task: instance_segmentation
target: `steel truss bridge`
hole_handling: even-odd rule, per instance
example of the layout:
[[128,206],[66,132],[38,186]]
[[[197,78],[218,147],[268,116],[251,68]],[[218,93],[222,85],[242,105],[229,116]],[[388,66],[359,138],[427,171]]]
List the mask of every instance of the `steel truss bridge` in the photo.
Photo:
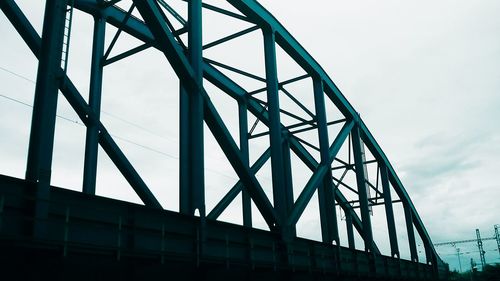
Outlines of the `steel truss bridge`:
[[[14,0],[0,0],[1,10],[38,60],[38,65],[25,179],[0,176],[0,233],[2,274],[11,274],[28,279],[46,276],[76,279],[146,279],[150,278],[209,279],[239,278],[261,280],[431,280],[446,279],[448,269],[436,253],[428,233],[404,187],[383,151],[357,113],[324,70],[273,16],[255,0],[227,0],[231,10],[197,0],[185,1],[186,11],[179,11],[164,0],[46,0],[42,35],[38,33]],[[155,49],[162,53],[180,81],[179,212],[166,211],[100,120],[103,68],[147,49]],[[51,173],[58,92],[64,96],[86,127],[84,171],[82,193],[51,186]],[[74,9],[90,15],[94,20],[89,97],[87,101],[67,73],[71,26]],[[239,179],[213,209],[207,210],[205,205],[204,124],[208,127]],[[262,33],[265,77],[203,56],[206,50],[258,31]],[[98,145],[104,150],[145,205],[141,205],[95,196]],[[246,23],[248,28],[207,44],[202,43],[204,9]],[[239,144],[235,139],[211,99],[208,83],[235,100],[238,106]],[[318,199],[321,242],[297,237],[296,225],[316,193]],[[377,206],[384,209],[391,255],[382,255],[374,238],[370,211]],[[303,74],[286,80],[278,79],[277,48],[281,50],[303,70]],[[401,259],[393,206],[401,203],[406,223],[397,227],[406,229],[410,260]],[[242,198],[242,226],[216,220],[236,198]],[[110,53],[120,34],[127,34],[144,43],[111,58]],[[309,170],[311,175],[295,197],[293,184],[303,171],[293,171],[292,154]],[[264,185],[258,180],[257,173],[270,160],[272,174],[272,199],[266,194]],[[308,83],[310,107],[287,87],[304,81]],[[252,148],[251,139],[268,139],[268,148],[251,162]],[[252,203],[268,225],[268,231],[252,228]],[[347,246],[341,246],[338,216],[337,205],[345,218]],[[249,89],[235,78],[234,74],[263,83],[261,88]],[[106,49],[105,30],[111,24],[117,31]],[[250,117],[267,129],[257,134],[248,125]],[[419,260],[416,237],[422,240],[426,260]],[[331,120],[328,110],[329,106],[338,111],[341,118]],[[356,238],[359,233],[365,249],[356,249]],[[295,111],[287,108],[287,104],[296,104]]]

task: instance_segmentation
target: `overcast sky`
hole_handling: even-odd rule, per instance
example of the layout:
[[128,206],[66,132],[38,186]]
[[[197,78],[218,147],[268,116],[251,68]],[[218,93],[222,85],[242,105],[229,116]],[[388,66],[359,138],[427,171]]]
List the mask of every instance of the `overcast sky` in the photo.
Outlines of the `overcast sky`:
[[[500,148],[499,122],[500,118],[500,16],[500,2],[492,0],[470,1],[339,1],[335,0],[283,1],[261,0],[262,4],[279,20],[323,67],[361,116],[392,163],[405,186],[434,242],[450,241],[475,238],[475,228],[480,228],[483,237],[493,237],[493,224],[500,224],[500,187],[498,183]],[[162,54],[149,50],[105,69],[103,105],[103,120],[165,208],[177,210],[178,138],[177,112],[178,94],[178,83]],[[31,109],[6,97],[32,104],[36,65],[36,61],[4,16],[0,13],[0,31],[2,42],[0,49],[0,109],[2,113],[0,147],[0,173],[20,177],[24,175]],[[64,100],[60,97],[58,113],[57,127],[52,184],[73,189],[81,188],[82,161],[84,146],[84,128]],[[82,93],[88,93],[88,70],[90,57],[92,22],[89,16],[77,13],[75,19],[69,73]],[[207,132],[207,162],[217,166],[207,164],[207,207],[211,208],[237,178]],[[98,194],[138,202],[137,197],[100,150]],[[224,55],[230,57],[230,61],[246,63],[247,70],[263,76],[263,68],[241,53],[236,42],[233,48],[209,50],[205,54],[211,58]],[[212,97],[232,132],[237,124],[235,102],[219,95]],[[44,1],[17,1],[40,33]],[[204,35],[206,43],[218,38],[229,28],[222,18],[209,14],[203,17],[213,25]],[[476,244],[461,244],[463,268],[468,267],[471,258],[479,262]],[[442,246],[437,249],[452,268],[457,268],[455,248]],[[500,262],[495,241],[485,241],[486,262]],[[117,54],[138,43],[125,37],[113,52]],[[263,172],[257,176],[265,188],[270,184],[270,172]],[[114,30],[107,28],[107,43],[111,40]],[[230,26],[237,30],[248,26],[237,23]],[[183,6],[181,1],[169,1],[175,6]],[[207,84],[209,93],[217,91]],[[224,217],[230,221],[234,214]]]
[[[287,5],[271,0],[260,2],[269,9],[322,65],[361,115],[398,172],[434,241],[449,241],[474,238],[476,227],[482,231],[483,236],[492,237],[493,225],[500,222],[500,186],[496,176],[500,171],[500,165],[497,159],[500,155],[500,65],[500,18],[498,14],[500,3],[495,1],[308,1],[306,6],[302,1],[287,1]],[[500,262],[498,252],[490,252],[486,260]],[[479,260],[476,253],[463,259],[463,263],[469,264],[470,257]],[[438,251],[454,253],[454,249],[439,247]],[[456,257],[443,256],[448,262],[455,262]],[[474,251],[475,245],[458,245]],[[496,249],[494,241],[486,247],[490,250]]]

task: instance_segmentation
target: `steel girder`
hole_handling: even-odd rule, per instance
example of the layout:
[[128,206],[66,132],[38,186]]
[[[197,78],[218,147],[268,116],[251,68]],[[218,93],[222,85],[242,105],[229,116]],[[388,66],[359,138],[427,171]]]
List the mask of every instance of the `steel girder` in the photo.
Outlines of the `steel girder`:
[[[133,167],[100,121],[93,109],[89,107],[74,85],[68,77],[64,75],[58,87],[85,125],[96,124],[99,129],[99,143],[109,156],[113,162],[131,185],[144,203],[153,207],[161,208],[161,206],[139,175]],[[41,38],[17,6],[14,1],[2,1],[1,6],[2,10],[28,45],[31,50],[38,59],[41,55]],[[46,144],[46,147],[52,147],[54,143]],[[62,73],[62,68],[59,72]]]
[[[161,50],[163,49],[154,42],[153,36],[145,24],[131,17],[124,25],[123,21],[126,16],[126,12],[115,7],[109,7],[102,12],[95,0],[79,0],[75,2],[75,7],[83,11],[94,15],[99,14],[106,18],[107,22],[117,27],[121,26],[123,31],[147,43],[149,43]],[[264,106],[252,99],[247,98],[248,92],[241,87],[211,65],[204,62],[204,74],[206,79],[238,101],[246,104],[249,111],[260,119],[262,123],[268,125],[269,116]],[[311,154],[304,148],[302,144],[295,139],[290,139],[291,148],[310,170],[315,172],[319,164]],[[349,207],[348,201],[340,191],[336,188],[335,192],[337,201],[340,203],[345,212],[351,214],[352,222],[358,231],[362,234],[362,226],[361,221],[353,209]],[[235,198],[237,194],[234,189],[230,190],[234,191],[227,194],[234,194],[223,198],[231,200],[222,200],[221,202],[228,202],[224,205],[218,204],[223,209]],[[215,208],[210,217],[215,218],[219,215],[213,216],[219,208]],[[255,172],[261,168],[257,168]]]
[[[133,0],[134,4],[144,20],[131,16],[131,10],[127,12],[113,5],[120,1],[74,0],[74,7],[95,17],[95,21],[90,100],[88,104],[59,66],[53,66],[51,72],[59,72],[61,82],[51,81],[57,88],[43,91],[53,93],[59,89],[87,127],[87,138],[85,164],[84,192],[93,194],[95,189],[95,175],[97,142],[100,144],[146,205],[161,208],[160,204],[99,120],[101,83],[103,66],[153,46],[163,52],[181,81],[181,123],[181,136],[189,144],[180,146],[182,170],[190,180],[181,184],[181,212],[191,214],[198,208],[203,218],[216,219],[239,193],[243,192],[243,208],[244,224],[251,227],[250,197],[255,203],[271,230],[281,232],[284,241],[294,239],[295,225],[317,189],[319,194],[322,238],[325,243],[339,242],[335,203],[339,204],[346,214],[349,246],[354,248],[353,225],[364,239],[366,251],[379,253],[372,234],[368,207],[371,203],[366,192],[370,187],[363,172],[366,162],[362,160],[363,146],[367,147],[377,163],[380,171],[392,256],[399,256],[390,191],[391,185],[404,206],[412,260],[417,261],[413,228],[414,226],[424,243],[428,262],[436,266],[441,262],[420,217],[394,169],[368,129],[354,109],[322,68],[270,13],[254,0],[228,0],[242,15],[196,1],[188,1],[189,18],[185,28],[174,30],[156,0]],[[278,82],[276,63],[276,43],[308,74],[293,80],[312,77],[316,116],[303,106],[301,107],[313,117],[311,129],[318,129],[320,160],[315,159],[291,129],[280,122],[280,113],[288,113],[280,108],[279,99],[284,82]],[[246,90],[216,68],[216,63],[202,57],[202,51],[258,29],[263,30],[266,76],[267,105],[258,101]],[[239,102],[240,132],[247,132],[247,112],[251,113],[269,128],[270,146],[252,166],[249,162],[248,138],[240,138],[239,148],[203,87],[204,78]],[[240,179],[212,211],[205,215],[203,179],[203,121],[207,124]],[[361,215],[360,219],[349,201],[332,181],[331,168],[337,154],[350,134],[352,141]],[[204,46],[201,45],[202,24],[201,13],[202,6],[233,17],[253,23],[255,26]],[[0,7],[40,62],[40,68],[53,60],[43,49],[44,43],[13,0],[0,1]],[[104,23],[110,24],[144,42],[144,44],[113,58],[108,58],[109,53],[104,55]],[[313,173],[296,200],[293,200],[289,151],[296,154]],[[345,118],[343,127],[330,144],[327,128],[329,124],[325,112],[325,102],[332,102]],[[270,202],[255,175],[269,158],[272,164],[274,204]],[[53,134],[49,130],[47,142],[34,141],[30,151],[37,145],[53,146]],[[58,54],[62,45],[56,40],[46,40],[53,45],[48,51]],[[184,32],[188,33],[189,47],[187,50],[178,36]],[[37,160],[28,169],[42,163],[50,169],[51,154],[44,163]],[[163,2],[167,10],[175,15],[175,11]],[[61,6],[63,1],[47,1]],[[44,85],[39,77],[36,88]],[[242,75],[253,76],[234,68]],[[47,118],[56,118],[53,111]],[[45,105],[35,101],[35,107]],[[32,128],[42,128],[35,123]],[[50,108],[56,108],[54,100]],[[44,35],[51,32],[44,29]]]
[[[94,21],[93,48],[92,52],[90,86],[89,97],[89,105],[95,113],[98,119],[100,114],[103,72],[103,68],[105,40],[105,30],[106,20],[95,16]],[[87,128],[84,169],[83,188],[83,192],[90,194],[95,194],[97,166],[98,137],[99,131],[96,124],[91,124]]]

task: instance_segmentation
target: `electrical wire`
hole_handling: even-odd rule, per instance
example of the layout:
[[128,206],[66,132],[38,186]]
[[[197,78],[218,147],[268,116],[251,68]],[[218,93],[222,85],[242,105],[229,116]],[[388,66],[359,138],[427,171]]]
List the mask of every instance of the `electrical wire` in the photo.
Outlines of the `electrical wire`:
[[[134,127],[146,132],[150,134],[169,141],[173,142],[178,143],[178,141],[171,137],[166,137],[155,132],[149,129],[111,113],[101,110],[101,113]],[[156,153],[172,159],[179,159],[179,157],[164,152],[156,149],[133,141],[124,137],[118,136],[119,135],[109,134],[113,137],[120,140],[128,143]],[[0,70],[10,74],[26,81],[36,84],[36,81],[27,77],[10,70],[1,66],[0,65]],[[0,96],[6,99],[29,107],[34,107],[30,104],[22,101],[8,96],[6,95],[0,94]],[[218,171],[205,167],[205,170],[219,175],[230,179],[239,181],[239,179],[234,177],[229,176]],[[81,126],[86,127],[81,121],[75,120],[69,118],[61,115],[55,115],[59,118],[69,122],[77,124]]]
[[100,112],[110,117],[120,121],[134,127],[146,132],[150,134],[169,141],[173,142],[178,143],[178,141],[171,137],[167,137],[159,134],[149,129],[118,116],[108,112],[100,110],[102,111]]
[[4,70],[3,71],[15,76],[24,80],[25,80],[34,84],[36,84],[37,83],[33,80],[29,78],[14,72],[1,66],[0,65],[0,70]]
[[[110,134],[112,137],[136,146],[172,159],[179,159],[179,157],[172,155],[154,148],[141,144],[121,136],[113,134]],[[12,97],[0,93],[0,97],[13,102],[32,108],[33,108],[33,105]],[[81,126],[86,127],[82,122],[57,114],[56,113],[56,117],[61,119]],[[212,173],[234,180],[239,181],[239,179],[234,177],[229,176],[218,171],[205,167],[205,170]]]
[[[481,252],[478,250],[474,250],[476,251],[463,251],[465,252],[459,251],[460,255],[468,255],[477,253]],[[455,253],[443,254],[439,255],[442,256],[455,256],[457,255],[456,251]],[[493,249],[491,250],[486,250],[483,252],[487,253],[494,252],[498,252],[498,249]]]
[[[0,97],[2,97],[13,102],[15,102],[19,104],[27,106],[32,108],[33,106],[27,103],[22,101],[5,95],[0,93]],[[82,124],[76,120],[71,119],[60,115],[56,114],[56,117],[60,118],[67,121],[81,125],[84,125]]]
[[[101,113],[110,117],[117,120],[146,132],[157,137],[164,139],[169,141],[178,143],[178,141],[171,137],[167,137],[159,134],[147,128],[130,121],[109,112],[102,110],[101,109]],[[22,79],[29,82],[36,85],[36,81],[25,76],[10,70],[1,66],[0,65],[0,70]],[[64,117],[60,117],[63,118],[64,120]],[[74,122],[77,123],[79,122]]]

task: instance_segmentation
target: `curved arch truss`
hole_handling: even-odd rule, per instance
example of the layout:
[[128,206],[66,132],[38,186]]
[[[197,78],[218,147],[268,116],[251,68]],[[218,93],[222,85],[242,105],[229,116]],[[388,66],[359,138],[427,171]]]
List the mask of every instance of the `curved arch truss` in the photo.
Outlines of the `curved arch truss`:
[[[214,1],[222,5],[203,3],[199,0],[179,1],[184,8],[180,9],[164,0],[47,0],[42,37],[37,33],[14,0],[2,0],[0,5],[4,13],[39,61],[26,174],[26,180],[37,183],[37,197],[48,198],[58,90],[62,93],[86,127],[86,139],[83,192],[94,195],[96,182],[97,152],[99,144],[133,188],[145,205],[157,208],[163,207],[121,150],[100,119],[103,70],[109,65],[150,48],[156,49],[163,53],[180,82],[179,212],[191,215],[198,211],[202,218],[216,220],[235,199],[242,195],[242,221],[245,226],[252,226],[252,201],[272,232],[280,233],[285,242],[296,238],[296,224],[317,193],[321,238],[324,243],[340,245],[339,218],[345,218],[348,246],[355,249],[355,230],[364,242],[365,251],[380,254],[372,231],[371,212],[377,205],[384,210],[391,256],[399,257],[400,253],[393,205],[402,204],[411,260],[418,263],[416,235],[420,237],[425,251],[427,264],[441,266],[441,261],[413,204],[390,162],[355,110],[317,62],[267,10],[254,0],[240,0]],[[69,42],[73,9],[92,15],[94,23],[90,92],[88,102],[67,75]],[[204,153],[205,124],[239,178],[214,207],[208,210],[205,204]],[[224,54],[230,53],[231,43],[247,36],[261,39],[256,45],[256,54],[244,54],[246,61],[262,61],[261,74],[235,65],[239,62],[230,58],[223,62]],[[239,144],[211,98],[211,89],[233,98],[237,105]],[[241,29],[208,42],[203,38],[205,25],[202,16],[206,12],[216,14]],[[124,33],[142,42],[139,46],[114,56],[110,55],[115,43]],[[263,184],[258,176],[259,171],[270,162],[272,183]],[[298,69],[296,75],[287,77],[279,66],[285,60]],[[110,24],[116,32],[107,47],[105,31]],[[267,145],[257,153],[252,147],[257,140]],[[309,176],[297,187],[297,177]],[[264,190],[272,185],[272,199]],[[41,203],[37,211],[43,214],[43,207]]]

